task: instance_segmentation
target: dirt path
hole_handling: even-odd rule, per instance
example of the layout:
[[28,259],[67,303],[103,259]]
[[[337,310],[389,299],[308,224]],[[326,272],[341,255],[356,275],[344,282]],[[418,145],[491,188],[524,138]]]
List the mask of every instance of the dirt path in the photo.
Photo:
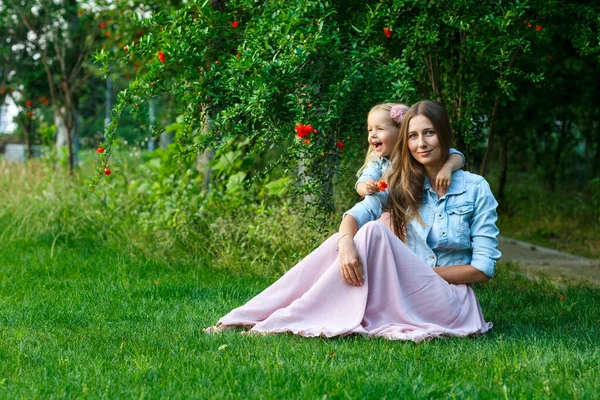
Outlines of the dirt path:
[[588,281],[595,284],[600,284],[600,261],[585,258],[549,249],[501,236],[500,241],[499,249],[502,253],[501,263],[509,261],[518,263],[523,272],[535,275],[545,275],[557,278],[580,281]]

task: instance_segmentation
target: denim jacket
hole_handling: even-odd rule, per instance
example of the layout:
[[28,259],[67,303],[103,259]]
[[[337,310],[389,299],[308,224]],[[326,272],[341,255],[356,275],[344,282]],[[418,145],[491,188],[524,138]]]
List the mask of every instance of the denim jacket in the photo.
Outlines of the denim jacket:
[[[378,157],[368,162],[366,166],[362,172],[355,185],[356,190],[359,183],[367,181],[371,179],[375,181],[379,181],[383,176],[390,165],[388,158],[382,157]],[[465,158],[463,154],[459,151],[451,147],[448,154],[458,154],[463,158],[463,162],[462,166],[464,167],[464,162]]]
[[[407,246],[430,266],[470,265],[492,278],[494,274],[495,264],[502,254],[497,250],[499,230],[496,226],[497,216],[497,203],[486,180],[481,176],[460,170],[453,171],[451,184],[446,194],[439,199],[426,177],[424,188],[424,203],[418,212],[424,223],[424,227],[414,218],[407,227],[406,234]],[[379,219],[387,202],[387,191],[367,196],[344,214],[354,216],[359,228],[367,222]],[[437,243],[432,247],[426,242],[432,228],[437,230]]]

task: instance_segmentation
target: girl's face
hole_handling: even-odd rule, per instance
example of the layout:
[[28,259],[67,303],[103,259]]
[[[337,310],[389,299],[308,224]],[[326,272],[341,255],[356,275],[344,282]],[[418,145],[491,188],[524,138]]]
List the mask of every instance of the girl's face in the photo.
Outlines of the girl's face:
[[388,157],[391,153],[394,146],[398,138],[399,130],[394,124],[389,115],[389,112],[382,110],[375,110],[369,114],[367,122],[368,123],[369,143],[375,153],[379,157]]
[[415,160],[427,167],[437,167],[442,161],[442,152],[438,136],[431,121],[423,115],[418,115],[409,120],[408,131],[408,146],[411,153]]

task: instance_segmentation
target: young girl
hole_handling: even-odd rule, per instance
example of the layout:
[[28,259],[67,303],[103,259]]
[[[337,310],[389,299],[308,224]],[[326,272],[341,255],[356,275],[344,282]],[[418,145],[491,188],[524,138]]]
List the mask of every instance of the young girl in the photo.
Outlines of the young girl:
[[[364,164],[357,173],[358,179],[354,187],[361,197],[383,191],[377,184],[389,169],[389,156],[396,143],[401,122],[409,108],[401,103],[384,103],[373,106],[368,115],[368,133],[369,149]],[[461,168],[464,164],[464,155],[451,147],[449,152],[450,156],[436,177],[435,186],[444,192],[450,185],[452,172]]]

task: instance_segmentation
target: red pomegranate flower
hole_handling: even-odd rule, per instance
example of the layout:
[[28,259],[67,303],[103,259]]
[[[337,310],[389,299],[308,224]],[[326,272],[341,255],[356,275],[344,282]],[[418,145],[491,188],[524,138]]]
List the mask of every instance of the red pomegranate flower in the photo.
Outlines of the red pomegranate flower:
[[106,22],[102,21],[100,22],[100,26],[103,30],[106,26]]
[[233,21],[231,25],[232,25],[233,28],[237,28],[239,26],[239,22],[237,21]]
[[382,179],[377,184],[378,187],[380,191],[385,191],[388,186],[386,181]]
[[305,139],[304,142],[305,146],[306,145],[310,144],[310,140],[309,139]]
[[542,26],[540,25],[536,25],[536,31],[538,32],[542,31]]
[[387,38],[391,38],[392,34],[392,31],[387,27],[386,26],[383,30],[383,32]]
[[33,101],[29,100],[25,102],[25,106],[27,107],[31,107],[32,106],[32,102]]
[[160,62],[163,63],[165,62],[165,53],[161,51],[158,51],[157,54],[158,57]]
[[307,138],[313,130],[313,128],[309,123],[308,125],[298,124],[296,127],[297,136],[301,138]]
[[98,147],[96,151],[99,153],[102,153],[106,150],[102,147]]
[[104,174],[108,176],[109,175],[111,174],[111,171],[107,166],[104,170]]
[[343,142],[336,142],[336,146],[341,150],[345,149],[346,147]]

